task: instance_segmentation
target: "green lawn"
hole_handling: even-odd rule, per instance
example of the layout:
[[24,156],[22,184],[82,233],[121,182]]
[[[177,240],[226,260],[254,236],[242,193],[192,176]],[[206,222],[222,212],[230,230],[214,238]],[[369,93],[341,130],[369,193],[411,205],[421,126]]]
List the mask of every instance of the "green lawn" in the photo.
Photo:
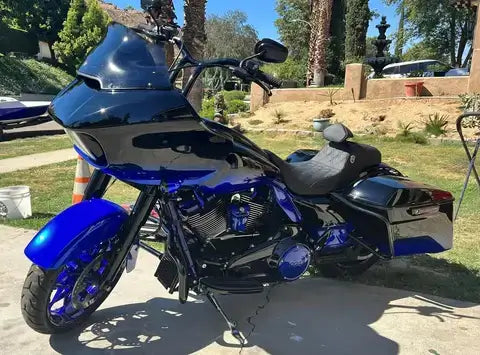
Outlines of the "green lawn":
[[[406,258],[406,267],[389,267],[388,263],[382,263],[358,279],[358,282],[406,289],[459,299],[480,302],[480,235],[477,230],[480,223],[480,193],[473,183],[469,186],[459,219],[455,224],[455,245],[453,250],[439,254]],[[399,143],[387,138],[359,138],[360,142],[375,145],[382,151],[385,162],[391,164],[413,179],[425,182],[453,192],[458,197],[460,193],[467,166],[466,157],[460,144],[427,145],[423,146],[407,143]],[[8,221],[9,225],[35,229],[40,227],[51,217],[70,204],[75,162],[69,162],[46,167],[0,175],[0,186],[26,184],[31,186],[34,218],[22,221]],[[248,135],[261,146],[269,149],[284,157],[294,150],[301,148],[318,148],[324,143],[318,138],[302,138],[284,134],[273,135],[252,134]],[[127,202],[135,199],[136,193],[133,189],[121,183],[116,183],[108,192],[107,197],[117,202]]]
[[64,71],[48,64],[31,59],[20,59],[8,57],[0,57],[0,96],[18,95],[20,93],[38,93],[55,95],[69,83],[70,83],[74,78]]
[[32,154],[63,149],[72,147],[71,140],[65,135],[56,136],[35,138],[18,139],[11,141],[0,142],[0,160],[3,159]]

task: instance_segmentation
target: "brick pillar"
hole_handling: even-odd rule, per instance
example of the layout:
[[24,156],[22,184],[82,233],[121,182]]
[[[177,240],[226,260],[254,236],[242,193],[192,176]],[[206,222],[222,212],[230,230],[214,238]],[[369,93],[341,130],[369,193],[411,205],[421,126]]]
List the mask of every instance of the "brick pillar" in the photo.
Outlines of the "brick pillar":
[[258,108],[262,107],[269,102],[269,98],[266,92],[258,85],[252,82],[250,95],[251,96],[250,101],[250,112],[255,112]]
[[474,33],[473,50],[472,62],[470,71],[470,75],[468,87],[468,92],[472,93],[476,92],[480,92],[480,8],[477,8],[477,16],[475,29]]
[[[349,64],[346,66],[345,81],[345,89],[347,93],[348,97],[354,97],[356,101],[362,99],[366,97],[366,88],[367,84],[366,73],[366,66],[362,64]],[[352,93],[352,88],[353,90],[353,96]]]

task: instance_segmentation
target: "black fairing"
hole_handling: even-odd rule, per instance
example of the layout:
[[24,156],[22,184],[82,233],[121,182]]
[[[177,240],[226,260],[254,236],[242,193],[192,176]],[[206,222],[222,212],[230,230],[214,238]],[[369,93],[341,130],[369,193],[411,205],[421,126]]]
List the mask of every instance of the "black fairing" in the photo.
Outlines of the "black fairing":
[[105,38],[89,55],[78,71],[80,75],[92,78],[98,81],[102,89],[153,89],[168,90],[172,88],[169,78],[163,41],[155,43],[131,29],[113,22],[109,27]]
[[135,124],[187,120],[200,121],[200,119],[188,102],[180,93],[174,90],[99,90],[80,77],[76,79],[54,99],[48,111],[53,119],[67,129],[93,128],[126,126]]
[[114,23],[109,28],[106,38],[88,57],[86,63],[80,68],[78,77],[54,99],[49,109],[50,116],[67,130],[77,149],[88,162],[108,174],[124,180],[142,184],[155,184],[163,180],[198,182],[207,176],[216,181],[222,181],[221,177],[226,177],[232,164],[229,156],[233,153],[248,156],[258,163],[246,166],[243,170],[246,177],[240,174],[232,184],[242,180],[255,178],[263,175],[262,168],[276,170],[262,150],[242,135],[222,125],[200,118],[184,96],[170,85],[164,59],[164,43],[153,44],[132,30]]

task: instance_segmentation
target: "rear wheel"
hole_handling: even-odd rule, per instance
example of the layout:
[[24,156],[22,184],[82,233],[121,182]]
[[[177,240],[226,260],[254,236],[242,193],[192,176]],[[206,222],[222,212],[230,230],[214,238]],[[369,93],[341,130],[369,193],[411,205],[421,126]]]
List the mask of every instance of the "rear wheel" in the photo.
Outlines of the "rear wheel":
[[77,259],[68,261],[63,267],[56,270],[46,270],[36,265],[32,265],[27,275],[22,291],[21,302],[22,314],[27,324],[37,332],[51,334],[68,331],[83,323],[102,303],[107,297],[123,273],[119,272],[108,292],[100,286],[105,282],[115,255],[112,243],[108,242],[80,255]]

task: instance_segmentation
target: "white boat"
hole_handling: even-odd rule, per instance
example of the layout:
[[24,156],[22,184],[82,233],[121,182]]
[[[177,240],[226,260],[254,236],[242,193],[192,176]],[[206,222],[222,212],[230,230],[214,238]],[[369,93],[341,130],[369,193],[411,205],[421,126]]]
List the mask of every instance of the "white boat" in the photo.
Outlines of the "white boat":
[[13,98],[7,97],[0,97],[0,130],[39,124],[49,120],[47,113],[50,102],[46,101],[19,101]]

